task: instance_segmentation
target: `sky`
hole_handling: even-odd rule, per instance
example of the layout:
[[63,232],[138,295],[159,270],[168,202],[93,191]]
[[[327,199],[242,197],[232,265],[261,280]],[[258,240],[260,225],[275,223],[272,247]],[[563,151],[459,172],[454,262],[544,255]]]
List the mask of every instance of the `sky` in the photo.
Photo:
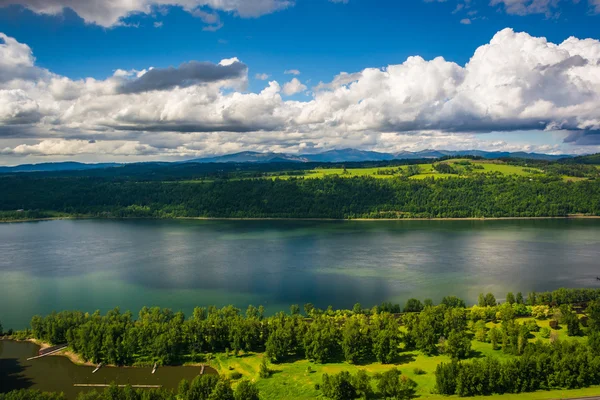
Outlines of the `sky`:
[[583,154],[600,152],[600,0],[85,0],[0,0],[0,165],[72,160],[84,162],[177,160],[245,151],[307,153],[346,148],[393,152],[429,149],[545,152],[555,154]]

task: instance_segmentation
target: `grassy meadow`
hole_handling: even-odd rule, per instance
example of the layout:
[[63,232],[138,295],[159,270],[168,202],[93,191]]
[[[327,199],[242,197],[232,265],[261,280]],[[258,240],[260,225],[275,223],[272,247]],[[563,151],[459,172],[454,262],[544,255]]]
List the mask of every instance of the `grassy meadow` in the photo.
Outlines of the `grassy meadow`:
[[[540,169],[509,165],[499,160],[482,160],[453,159],[442,162],[448,164],[459,173],[453,174],[444,174],[440,173],[434,169],[434,164],[419,164],[420,173],[416,175],[411,176],[410,179],[422,179],[429,178],[440,179],[478,174],[499,173],[505,175],[530,176],[542,174],[543,173]],[[338,168],[320,168],[306,171],[305,175],[300,176],[309,179],[318,179],[330,176],[335,176],[351,178],[353,177],[368,176],[380,179],[389,179],[400,176],[408,169],[408,166],[398,166],[396,167],[364,168],[350,168],[346,169]],[[269,176],[270,178],[289,179],[289,176],[282,174],[275,173]],[[469,162],[471,169],[465,164]]]
[[[416,350],[402,352],[394,364],[382,364],[377,362],[363,365],[355,365],[344,362],[319,364],[305,360],[300,360],[277,364],[268,364],[273,376],[266,378],[260,378],[259,371],[264,354],[260,353],[243,353],[238,356],[222,353],[214,355],[210,363],[222,375],[229,376],[235,372],[242,373],[242,378],[256,382],[263,399],[295,399],[299,400],[319,398],[321,394],[314,386],[320,384],[324,373],[335,374],[345,370],[353,374],[362,369],[373,375],[394,368],[400,369],[402,373],[418,383],[417,395],[421,399],[438,400],[458,397],[456,396],[445,396],[433,393],[435,386],[435,369],[440,362],[451,362],[447,355],[427,356]],[[473,399],[497,399],[508,400],[519,399],[528,400],[561,399],[600,395],[600,386],[575,390],[557,390],[528,393],[497,395],[482,397],[469,397]],[[505,354],[500,350],[494,350],[491,344],[477,341],[472,339],[472,358],[491,357],[505,360],[515,356]],[[568,337],[564,327],[554,331],[560,340],[568,340],[585,341],[586,337]],[[548,341],[537,332],[532,334],[530,341]],[[535,320],[540,328],[549,327],[549,320]],[[533,318],[519,318],[518,322],[522,323]],[[415,374],[416,369],[424,370],[425,374]],[[499,325],[489,322],[488,328]]]

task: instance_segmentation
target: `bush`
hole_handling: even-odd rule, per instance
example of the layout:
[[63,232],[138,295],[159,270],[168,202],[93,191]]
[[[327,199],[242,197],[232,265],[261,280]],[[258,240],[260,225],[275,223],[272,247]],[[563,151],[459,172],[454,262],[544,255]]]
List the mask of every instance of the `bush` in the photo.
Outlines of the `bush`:
[[416,367],[415,369],[414,367],[413,373],[416,375],[422,375],[426,374],[426,370],[425,372],[423,369]]
[[542,338],[546,338],[546,339],[550,338],[550,334],[551,332],[550,328],[546,327],[542,327],[540,331],[540,335]]
[[531,315],[535,318],[539,320],[545,319],[549,317],[551,313],[550,309],[548,306],[544,305],[541,305],[537,306],[533,306],[531,309]]
[[242,378],[242,374],[240,372],[236,371],[235,371],[230,374],[230,378],[233,380],[237,380]]
[[530,332],[539,332],[540,330],[540,325],[539,327],[535,321],[536,320],[529,320],[525,322],[525,325]]
[[549,323],[550,328],[554,329],[555,330],[559,329],[559,324],[557,320],[550,320]]

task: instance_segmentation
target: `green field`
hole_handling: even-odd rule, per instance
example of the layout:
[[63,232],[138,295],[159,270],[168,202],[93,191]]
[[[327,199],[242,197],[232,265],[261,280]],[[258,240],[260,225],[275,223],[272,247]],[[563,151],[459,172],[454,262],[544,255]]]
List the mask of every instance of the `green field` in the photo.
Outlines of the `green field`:
[[[396,364],[388,364],[374,363],[366,365],[354,365],[346,362],[318,364],[305,360],[300,360],[288,363],[270,364],[269,368],[274,372],[270,378],[263,379],[259,377],[259,368],[264,356],[263,354],[251,353],[243,354],[237,357],[224,354],[216,354],[211,363],[222,375],[228,376],[235,371],[241,373],[243,378],[256,382],[263,398],[268,399],[312,399],[320,397],[320,391],[316,389],[315,385],[321,383],[323,373],[334,374],[343,371],[348,371],[353,374],[362,369],[366,371],[371,375],[395,368],[401,369],[402,373],[418,383],[418,398],[435,400],[446,399],[450,397],[433,393],[435,385],[435,370],[437,365],[442,362],[450,362],[450,357],[443,355],[429,357],[418,351],[403,351]],[[519,399],[532,400],[573,398],[587,396],[600,395],[600,386],[577,390],[559,390],[530,393],[511,394],[480,397],[470,397],[474,399]],[[472,356],[477,357],[494,357],[500,359],[507,359],[516,356],[506,355],[500,350],[493,350],[491,343],[484,343],[472,340]],[[585,341],[585,337],[568,337],[565,329],[558,329],[558,336],[559,340],[570,340]],[[549,326],[549,320],[535,320],[541,328]],[[530,341],[540,340],[550,341],[541,337],[539,333],[534,333]],[[418,375],[414,373],[415,368],[419,368],[425,371],[425,375]],[[524,322],[533,318],[521,318],[518,322]],[[487,323],[488,328],[494,327],[495,323]],[[449,398],[458,398],[456,395]]]
[[[543,173],[537,169],[510,165],[494,160],[477,160],[453,159],[442,162],[452,166],[459,173],[453,174],[444,174],[440,173],[434,169],[434,164],[420,164],[419,167],[422,173],[409,177],[412,179],[423,179],[431,177],[435,179],[474,175],[479,174],[499,173],[505,175],[532,176]],[[368,176],[381,179],[390,179],[396,177],[402,176],[402,172],[407,170],[409,166],[399,166],[397,167],[365,168],[350,168],[346,169],[338,168],[321,168],[306,171],[306,174],[299,176],[309,179],[318,179],[330,176],[336,176],[348,178],[364,176]],[[275,173],[269,176],[270,178],[289,179],[289,176]],[[469,170],[464,166],[459,164],[469,162],[474,169]]]

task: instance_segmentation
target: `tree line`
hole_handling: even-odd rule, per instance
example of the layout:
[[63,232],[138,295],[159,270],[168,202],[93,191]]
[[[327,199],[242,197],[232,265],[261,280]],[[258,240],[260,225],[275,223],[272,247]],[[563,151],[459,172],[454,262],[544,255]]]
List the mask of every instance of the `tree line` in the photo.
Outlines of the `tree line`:
[[[230,352],[236,355],[242,351],[263,352],[274,362],[282,362],[290,359],[304,358],[322,363],[343,359],[351,363],[360,364],[371,362],[394,363],[402,349],[417,349],[431,355],[443,352],[459,359],[470,356],[470,342],[467,330],[471,331],[482,340],[501,345],[507,353],[521,354],[526,336],[540,328],[533,325],[522,326],[514,322],[515,318],[529,316],[540,319],[548,318],[566,327],[573,336],[581,334],[581,323],[569,304],[590,302],[600,299],[600,289],[561,289],[551,292],[530,294],[527,299],[531,304],[526,305],[522,295],[507,295],[508,302],[497,304],[493,294],[480,295],[480,305],[467,309],[464,301],[454,296],[446,296],[437,307],[429,300],[408,299],[402,311],[399,305],[385,303],[366,310],[359,303],[351,310],[318,309],[311,304],[305,304],[303,316],[299,306],[293,305],[288,314],[281,312],[269,317],[265,316],[263,307],[249,306],[244,313],[231,305],[219,309],[213,306],[207,308],[197,307],[188,319],[183,313],[166,309],[144,307],[135,318],[131,312],[122,312],[117,308],[101,315],[99,311],[91,314],[78,311],[67,311],[31,318],[31,329],[16,335],[22,337],[28,336],[53,344],[65,343],[85,360],[120,365],[158,362],[166,365],[183,360],[203,360],[218,352]],[[485,326],[487,321],[502,322],[502,328],[489,332]],[[549,301],[543,305],[542,299]]]
[[556,177],[539,176],[532,178],[513,176],[489,175],[457,178],[412,180],[402,176],[389,179],[378,179],[371,177],[328,177],[321,179],[215,179],[202,182],[121,180],[99,177],[40,177],[36,175],[0,176],[0,191],[3,195],[0,210],[7,213],[7,218],[14,218],[13,211],[22,209],[29,213],[53,212],[66,214],[116,218],[125,217],[170,218],[176,217],[287,218],[409,218],[526,217],[554,217],[578,214],[600,215],[600,181],[565,182]]

